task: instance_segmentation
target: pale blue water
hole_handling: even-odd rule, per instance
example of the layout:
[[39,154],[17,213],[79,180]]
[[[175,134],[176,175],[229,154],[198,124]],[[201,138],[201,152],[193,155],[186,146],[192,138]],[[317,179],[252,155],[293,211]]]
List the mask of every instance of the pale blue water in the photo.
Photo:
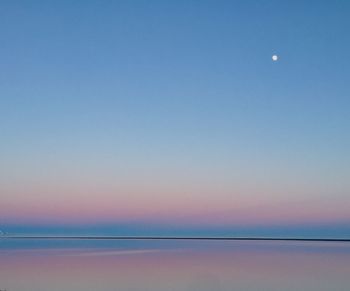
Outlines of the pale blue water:
[[251,242],[227,241],[131,241],[32,240],[1,239],[0,244],[0,290],[14,291],[79,290],[89,291],[126,290],[178,291],[241,290],[245,291],[310,290],[350,290],[350,243],[304,242]]

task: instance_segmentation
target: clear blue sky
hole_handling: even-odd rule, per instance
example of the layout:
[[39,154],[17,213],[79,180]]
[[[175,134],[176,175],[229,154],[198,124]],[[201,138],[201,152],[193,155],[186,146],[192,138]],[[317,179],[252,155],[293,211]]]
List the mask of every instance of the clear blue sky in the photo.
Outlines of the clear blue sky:
[[[328,235],[337,228],[337,235],[348,235],[344,227],[350,223],[350,116],[350,57],[350,1],[0,1],[0,188],[1,224],[4,228],[29,226],[34,231],[41,223],[52,229],[58,225],[132,225],[128,231],[135,233],[160,232],[189,223],[184,232],[200,230],[210,234],[219,226],[229,229],[250,227],[268,233],[280,225],[283,230],[288,225],[305,236],[307,225],[317,225],[319,230],[316,234]],[[280,56],[276,63],[271,60],[273,54]]]

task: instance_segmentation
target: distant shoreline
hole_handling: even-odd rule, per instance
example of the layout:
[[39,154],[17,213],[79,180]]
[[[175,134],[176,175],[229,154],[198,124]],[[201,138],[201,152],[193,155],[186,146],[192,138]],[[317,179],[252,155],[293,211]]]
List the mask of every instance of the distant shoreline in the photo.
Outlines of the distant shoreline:
[[47,240],[51,239],[62,240],[196,240],[219,241],[289,241],[312,242],[350,242],[350,239],[338,238],[299,238],[289,237],[285,238],[271,237],[201,237],[171,236],[14,236],[0,236],[0,239],[38,239]]

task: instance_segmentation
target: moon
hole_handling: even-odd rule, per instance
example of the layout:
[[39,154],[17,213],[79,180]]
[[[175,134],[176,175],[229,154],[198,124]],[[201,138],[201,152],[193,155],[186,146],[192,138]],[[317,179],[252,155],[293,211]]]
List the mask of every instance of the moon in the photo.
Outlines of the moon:
[[278,55],[272,55],[272,59],[274,62],[278,61],[278,57],[279,59]]

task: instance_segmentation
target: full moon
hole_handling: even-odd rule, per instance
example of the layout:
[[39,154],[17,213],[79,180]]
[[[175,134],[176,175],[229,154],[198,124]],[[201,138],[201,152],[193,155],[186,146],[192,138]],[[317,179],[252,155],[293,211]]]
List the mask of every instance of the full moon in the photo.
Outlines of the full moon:
[[273,55],[272,58],[273,61],[277,61],[278,60],[278,56],[277,55]]

